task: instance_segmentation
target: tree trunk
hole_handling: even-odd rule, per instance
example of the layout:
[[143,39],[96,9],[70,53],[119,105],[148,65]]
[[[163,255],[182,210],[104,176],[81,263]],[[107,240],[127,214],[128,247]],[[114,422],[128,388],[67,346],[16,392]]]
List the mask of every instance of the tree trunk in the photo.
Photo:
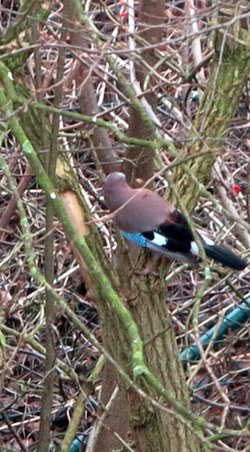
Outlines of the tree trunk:
[[[138,326],[145,345],[144,349],[147,363],[150,369],[183,406],[190,410],[189,395],[183,370],[178,358],[178,350],[170,314],[166,308],[166,290],[164,278],[168,265],[164,258],[154,269],[158,274],[145,276],[139,274],[149,265],[148,252],[140,252],[135,266],[124,267],[126,256],[121,256],[118,263],[118,271],[120,278],[122,290],[126,297],[128,305]],[[177,422],[172,413],[160,409],[156,409],[141,399],[135,391],[129,388],[128,393],[130,408],[130,422],[134,438],[136,442],[136,451],[157,451],[161,452],[167,448],[172,451],[178,450],[195,451],[200,449],[194,434],[188,429],[184,423]],[[155,395],[150,388],[144,388],[153,398]]]
[[[150,0],[141,0],[139,7],[139,19],[138,21],[141,39],[145,41],[149,45],[160,44],[163,36],[163,28],[165,9],[165,0],[156,1]],[[155,155],[152,150],[142,146],[132,146],[127,153],[124,169],[128,179],[132,181],[137,177],[145,180],[149,179],[152,175],[154,164]],[[153,49],[146,49],[141,54],[140,59],[135,60],[135,72],[136,78],[142,89],[145,78],[149,74],[148,67],[153,68],[158,59]],[[138,111],[132,108],[130,110],[129,129],[128,134],[133,137],[148,139],[153,139],[153,134],[149,130]],[[155,82],[152,74],[148,85],[149,91],[145,96],[146,100],[151,107],[153,112],[156,110],[157,101],[157,97],[155,93]],[[147,67],[143,63],[143,61],[147,63]]]

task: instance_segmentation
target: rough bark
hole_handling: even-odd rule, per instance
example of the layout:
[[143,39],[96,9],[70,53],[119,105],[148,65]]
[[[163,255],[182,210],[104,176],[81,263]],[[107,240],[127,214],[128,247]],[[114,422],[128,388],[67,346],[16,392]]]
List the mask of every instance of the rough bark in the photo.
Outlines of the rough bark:
[[[165,10],[165,0],[158,1],[152,0],[140,0],[138,24],[141,38],[148,44],[152,44],[161,43],[163,32],[162,24],[163,26]],[[132,146],[129,150],[126,156],[126,162],[124,168],[129,180],[133,181],[135,177],[145,180],[149,179],[152,175],[152,169],[154,165],[155,154],[152,150],[141,146]],[[149,130],[138,111],[132,108],[130,111],[129,128],[128,135],[134,137],[152,140],[153,134]],[[141,61],[145,60],[149,67],[153,67],[157,60],[154,50],[148,49],[141,53],[141,60],[135,62],[136,76],[138,81],[142,86],[148,71]],[[153,90],[154,82],[151,77],[149,84],[149,88],[151,88],[151,92],[147,93],[145,97],[152,109],[156,111],[157,97]]]
[[[159,379],[187,409],[191,407],[183,370],[178,359],[178,350],[169,312],[167,311],[165,301],[166,289],[163,275],[166,273],[166,259],[164,263],[158,260],[158,266],[154,269],[159,274],[146,276],[140,275],[141,270],[145,269],[149,263],[148,258],[148,253],[143,252],[137,255],[135,268],[128,267],[125,272],[124,263],[124,256],[121,256],[118,262],[118,271],[123,292],[127,297],[127,303],[136,321],[145,344],[145,354],[147,362],[150,368]],[[161,451],[166,450],[166,444],[172,450],[199,451],[199,446],[193,433],[183,424],[176,421],[172,414],[155,408],[141,400],[137,393],[129,388],[128,393],[130,408],[130,424],[137,451]],[[143,388],[154,397],[155,395],[150,388]]]
[[[87,54],[80,50],[76,50],[75,53],[79,59],[75,59],[74,67],[72,68],[71,75],[67,80],[72,83],[72,78],[75,78],[77,86],[79,90],[79,104],[82,113],[93,116],[97,115],[100,111],[97,103],[97,99],[92,76],[93,67],[92,69],[93,63],[88,62]],[[95,152],[99,161],[96,165],[100,165],[105,174],[108,174],[109,172],[118,170],[119,166],[117,162],[118,158],[117,153],[114,149],[108,134],[107,130],[96,126],[93,131],[92,139]],[[90,43],[86,31],[78,23],[74,2],[66,2],[65,5],[67,18],[68,17],[70,41],[72,45],[84,49],[90,48]]]
[[[118,437],[114,433],[118,433],[122,438],[123,440],[128,441],[129,423],[129,414],[125,391],[119,390],[116,397],[111,406],[97,437],[93,450],[95,452],[121,449],[122,444]],[[107,362],[102,377],[103,381],[101,399],[101,405],[98,411],[100,415],[108,402],[117,384],[117,379],[113,377],[115,376],[114,371],[111,365]]]

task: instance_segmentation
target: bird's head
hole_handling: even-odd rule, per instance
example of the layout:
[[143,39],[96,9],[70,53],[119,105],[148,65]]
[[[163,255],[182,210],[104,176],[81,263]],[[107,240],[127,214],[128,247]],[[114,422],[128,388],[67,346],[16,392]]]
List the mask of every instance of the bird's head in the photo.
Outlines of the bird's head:
[[117,183],[121,181],[125,181],[126,179],[126,175],[124,173],[120,172],[111,172],[113,173],[108,174],[106,178],[105,179],[105,184],[110,184]]

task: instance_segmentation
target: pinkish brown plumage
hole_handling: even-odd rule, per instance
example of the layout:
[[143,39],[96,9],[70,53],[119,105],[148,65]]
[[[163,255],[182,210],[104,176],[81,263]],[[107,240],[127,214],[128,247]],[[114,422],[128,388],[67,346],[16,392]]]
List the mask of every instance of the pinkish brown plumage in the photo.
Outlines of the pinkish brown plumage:
[[172,223],[171,214],[175,210],[172,205],[161,198],[157,193],[145,188],[133,189],[126,182],[124,173],[115,172],[107,176],[103,187],[105,202],[110,211],[113,212],[120,209],[115,216],[114,221],[119,229],[129,232],[142,232],[149,231],[168,221]]
[[[127,184],[125,174],[119,172],[115,172],[108,175],[105,180],[103,187],[104,196],[106,204],[110,211],[115,213],[114,224],[122,231],[124,236],[138,245],[179,260],[192,263],[196,262],[199,257],[200,250],[198,245],[195,241],[191,230],[187,221],[183,215],[169,203],[167,202],[156,193],[145,188],[133,189]],[[247,266],[247,262],[228,249],[217,245],[202,233],[198,234],[202,245],[207,256],[233,269],[242,270]]]

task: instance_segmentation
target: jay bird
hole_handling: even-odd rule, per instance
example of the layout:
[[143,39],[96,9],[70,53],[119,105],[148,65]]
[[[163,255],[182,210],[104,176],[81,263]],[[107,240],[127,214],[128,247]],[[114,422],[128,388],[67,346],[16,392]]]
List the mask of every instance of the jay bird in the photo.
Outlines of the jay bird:
[[[195,241],[191,230],[186,219],[181,212],[155,192],[145,188],[132,189],[127,183],[125,174],[121,172],[113,172],[108,175],[104,181],[103,190],[105,202],[110,212],[115,212],[114,223],[117,228],[121,230],[123,236],[140,246],[152,250],[169,257],[183,262],[196,263],[199,261],[199,247]],[[201,233],[197,233],[205,252],[206,256],[215,260],[230,268],[237,270],[242,270],[247,266],[247,262],[228,249],[224,247],[216,245],[213,241]]]

